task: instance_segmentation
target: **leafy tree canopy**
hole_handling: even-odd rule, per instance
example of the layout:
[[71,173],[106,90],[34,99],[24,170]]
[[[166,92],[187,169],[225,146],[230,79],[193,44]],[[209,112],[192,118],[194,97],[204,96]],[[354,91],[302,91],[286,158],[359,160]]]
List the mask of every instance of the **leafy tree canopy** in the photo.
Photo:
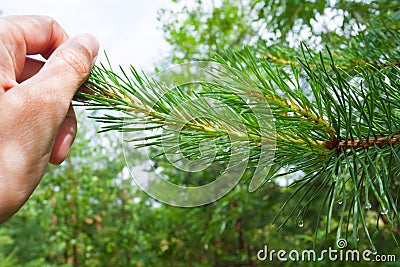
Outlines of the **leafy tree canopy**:
[[[69,160],[59,168],[49,168],[41,185],[21,212],[0,228],[0,266],[257,266],[266,266],[256,258],[256,253],[266,245],[274,249],[299,249],[334,247],[337,238],[346,238],[350,248],[377,250],[381,253],[398,254],[396,243],[399,233],[398,200],[400,165],[400,100],[399,93],[400,2],[396,1],[307,1],[303,0],[191,1],[174,0],[176,7],[171,10],[161,10],[159,16],[167,40],[173,47],[172,57],[159,65],[202,59],[218,63],[220,67],[213,70],[214,78],[197,85],[196,90],[189,84],[169,90],[168,81],[179,81],[191,69],[166,75],[155,81],[133,68],[114,70],[105,63],[95,68],[88,82],[94,94],[84,95],[86,108],[95,110],[90,117],[97,119],[103,131],[120,131],[150,134],[132,141],[150,149],[150,159],[156,172],[176,184],[200,185],[213,179],[229,162],[233,145],[228,135],[236,134],[235,142],[250,153],[236,150],[248,164],[242,180],[225,198],[206,206],[190,209],[176,208],[159,203],[138,190],[127,176],[128,172],[118,138],[107,133],[96,134],[92,122],[84,121]],[[274,127],[275,159],[262,187],[254,193],[248,193],[250,179],[259,165],[263,147],[271,144],[270,132],[264,132],[256,111],[267,104],[270,111],[263,118],[272,119]],[[163,141],[180,140],[179,145],[167,147],[170,154],[180,149],[189,160],[204,156],[200,148],[216,149],[216,164],[205,172],[189,173],[175,169],[160,148]],[[224,122],[210,103],[219,103],[221,108],[243,125],[239,128]],[[282,263],[274,262],[274,266],[308,266],[307,262]],[[314,266],[343,266],[348,263],[319,262]],[[197,105],[186,105],[180,114],[174,111],[185,102],[194,100]],[[208,115],[191,120],[186,119],[192,113]],[[143,157],[132,150],[137,163],[144,161]],[[173,131],[172,122],[184,126],[178,131]],[[151,134],[159,130],[165,135]]]
[[207,59],[214,56],[216,52],[223,54],[228,48],[236,50],[240,49],[245,45],[252,45],[260,43],[264,46],[277,45],[298,47],[301,40],[309,46],[315,47],[321,45],[328,45],[332,43],[346,45],[347,40],[369,25],[373,21],[377,19],[385,20],[388,16],[400,20],[399,1],[384,0],[380,1],[353,1],[337,0],[327,1],[291,0],[247,0],[243,1],[233,0],[221,0],[205,1],[201,0],[185,1],[177,0],[173,2],[177,5],[172,9],[164,9],[160,11],[159,16],[166,39],[173,47],[172,61],[179,62],[194,59]]

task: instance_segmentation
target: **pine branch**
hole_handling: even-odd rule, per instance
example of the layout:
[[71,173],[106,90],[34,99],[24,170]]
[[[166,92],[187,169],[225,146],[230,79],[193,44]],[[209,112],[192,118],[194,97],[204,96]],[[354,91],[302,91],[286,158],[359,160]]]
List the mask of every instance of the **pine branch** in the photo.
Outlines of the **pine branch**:
[[[400,175],[400,98],[398,91],[400,84],[400,68],[394,64],[386,63],[388,67],[383,68],[359,66],[351,69],[343,69],[337,66],[332,53],[315,55],[305,48],[296,64],[285,66],[273,64],[264,57],[256,58],[249,49],[239,52],[230,51],[215,60],[222,68],[212,70],[212,80],[201,82],[199,91],[194,91],[190,84],[172,89],[165,83],[148,78],[131,67],[130,74],[120,68],[120,76],[109,66],[102,65],[95,67],[86,85],[93,94],[84,94],[85,104],[92,109],[119,112],[119,116],[105,113],[93,117],[103,124],[105,131],[137,132],[163,130],[164,134],[151,134],[130,141],[140,146],[161,146],[179,137],[179,144],[174,143],[163,153],[173,153],[179,150],[194,158],[203,156],[197,147],[206,140],[214,143],[218,151],[215,160],[222,163],[229,163],[232,138],[243,147],[250,149],[248,169],[260,165],[260,148],[276,143],[275,158],[271,173],[265,178],[272,179],[297,173],[304,174],[292,184],[298,188],[294,196],[283,205],[282,212],[290,201],[296,199],[291,214],[301,221],[307,214],[312,204],[324,197],[319,218],[326,212],[327,220],[326,232],[332,231],[331,221],[335,213],[339,216],[338,237],[350,229],[357,231],[360,225],[373,245],[366,222],[366,209],[370,209],[370,202],[376,203],[375,210],[385,215],[391,228],[398,219],[397,197],[391,190],[394,179]],[[265,120],[272,120],[276,131],[263,131],[255,111],[265,110]],[[210,99],[221,104],[218,111],[211,105]],[[353,236],[355,245],[358,241],[356,232]],[[338,200],[342,202],[341,207],[335,208]],[[192,116],[201,114],[206,116]]]
[[[400,66],[399,57],[400,59],[400,52],[398,48],[400,46],[400,42],[398,18],[395,16],[387,16],[370,22],[365,29],[359,32],[351,33],[349,37],[345,38],[345,42],[341,43],[336,43],[331,49],[331,54],[334,55],[336,67],[348,71],[350,71],[357,67],[370,68],[374,70],[392,66]],[[302,58],[302,54],[292,48],[275,45],[266,47],[264,41],[257,46],[257,52],[264,56],[266,60],[274,64],[282,66],[299,66],[298,58]],[[320,56],[319,53],[309,53],[317,61]],[[324,53],[324,62],[329,61],[329,55]],[[310,64],[309,67],[316,69],[316,65]]]
[[348,150],[350,148],[356,150],[361,148],[366,149],[373,147],[383,148],[383,147],[388,145],[391,146],[396,146],[399,142],[400,144],[400,134],[398,134],[391,137],[384,137],[369,139],[368,138],[364,140],[345,140],[338,142],[340,141],[335,140],[335,142],[329,141],[325,141],[324,143],[325,147],[331,150],[344,151]]

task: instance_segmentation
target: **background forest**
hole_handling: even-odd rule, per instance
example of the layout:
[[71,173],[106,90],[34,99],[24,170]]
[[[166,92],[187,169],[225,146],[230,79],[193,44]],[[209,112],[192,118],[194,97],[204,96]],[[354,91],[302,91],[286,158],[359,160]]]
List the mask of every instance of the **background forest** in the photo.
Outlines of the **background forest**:
[[[208,60],[217,56],[222,60],[240,62],[252,61],[242,55],[248,53],[267,62],[278,78],[280,70],[301,68],[299,83],[329,86],[321,77],[325,65],[345,71],[346,77],[357,77],[361,73],[374,74],[375,80],[369,76],[369,88],[387,88],[382,98],[391,100],[391,106],[375,97],[365,107],[373,111],[360,114],[372,123],[365,129],[345,129],[351,135],[369,129],[372,135],[390,130],[390,142],[375,136],[376,142],[363,146],[378,153],[371,155],[371,163],[364,167],[366,175],[348,168],[339,178],[346,182],[338,188],[328,179],[319,180],[311,174],[323,169],[323,163],[312,160],[310,164],[296,160],[300,156],[306,158],[311,152],[293,144],[287,148],[291,155],[280,161],[278,174],[251,194],[248,189],[249,179],[244,179],[225,197],[209,205],[196,208],[178,208],[159,203],[141,191],[129,176],[122,150],[120,134],[113,132],[98,133],[103,125],[87,117],[99,114],[81,107],[77,107],[80,129],[69,158],[60,166],[49,166],[41,184],[20,212],[0,227],[0,267],[13,266],[166,266],[182,267],[233,266],[352,266],[352,263],[336,262],[260,262],[256,253],[266,245],[271,249],[302,250],[313,248],[318,251],[335,246],[337,238],[346,238],[350,248],[369,249],[378,253],[399,255],[398,199],[400,171],[399,112],[400,99],[397,95],[400,76],[400,2],[385,0],[319,1],[297,0],[199,0],[193,1],[171,0],[176,8],[160,10],[158,15],[167,41],[172,47],[172,54],[154,67],[154,73],[171,65],[196,60]],[[156,168],[148,172],[162,172],[164,176],[178,184],[211,179],[216,170],[208,170],[194,177],[173,167],[163,156],[153,158]],[[371,121],[375,110],[384,110],[383,116],[375,116],[377,121],[389,118],[381,128]],[[132,150],[132,157],[139,166],[144,159],[140,152]],[[362,210],[357,210],[360,206],[350,204],[358,197],[363,204]],[[343,149],[357,149],[361,147],[337,143]],[[305,91],[299,95],[310,95],[311,87],[304,85]],[[291,166],[290,161],[302,167],[303,173]],[[371,181],[371,186],[361,190],[364,181]],[[334,203],[326,212],[324,203]],[[343,162],[355,159],[343,155]],[[357,186],[353,189],[350,182],[353,177]],[[302,128],[296,128],[293,133],[301,134]],[[334,76],[341,77],[342,72],[338,71]],[[335,178],[332,170],[329,179]],[[302,191],[312,192],[303,196]],[[297,123],[292,117],[290,123]],[[159,154],[154,147],[153,154]],[[340,102],[338,97],[331,100]]]

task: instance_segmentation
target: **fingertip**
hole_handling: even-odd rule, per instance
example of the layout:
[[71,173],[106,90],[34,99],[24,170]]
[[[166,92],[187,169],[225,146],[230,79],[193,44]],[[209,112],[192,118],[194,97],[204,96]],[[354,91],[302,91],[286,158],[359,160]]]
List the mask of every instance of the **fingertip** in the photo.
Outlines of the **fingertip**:
[[88,33],[85,33],[74,36],[72,39],[71,37],[71,42],[74,42],[83,47],[87,50],[90,56],[91,60],[91,68],[93,68],[93,67],[96,62],[97,56],[99,52],[99,43],[96,38],[92,35]]
[[65,135],[63,133],[59,133],[56,138],[54,144],[51,155],[49,161],[51,164],[55,165],[59,165],[63,162],[64,162],[68,155],[70,151],[73,142],[76,136],[70,133],[69,133]]
[[75,37],[72,38],[72,41],[74,41],[78,43],[87,49],[91,56],[93,65],[94,65],[96,59],[98,54],[99,48],[99,43],[95,37],[90,34],[86,33],[75,36]]
[[49,161],[51,164],[58,165],[65,161],[69,153],[77,132],[77,123],[75,113],[72,107],[70,106],[69,110],[66,117],[64,121],[61,125],[57,133],[53,146]]

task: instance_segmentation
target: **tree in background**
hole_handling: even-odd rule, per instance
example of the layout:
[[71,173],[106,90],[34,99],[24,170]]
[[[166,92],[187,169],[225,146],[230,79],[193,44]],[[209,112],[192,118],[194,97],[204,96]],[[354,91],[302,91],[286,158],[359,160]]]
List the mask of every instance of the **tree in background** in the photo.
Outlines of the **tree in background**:
[[259,44],[263,47],[278,45],[285,47],[289,46],[298,48],[301,41],[306,43],[308,47],[315,48],[325,45],[339,47],[344,47],[350,39],[376,19],[384,19],[389,15],[395,19],[399,17],[397,1],[386,0],[380,1],[346,1],[342,0],[322,1],[290,0],[249,0],[243,1],[231,0],[209,1],[197,0],[189,1],[173,0],[176,8],[160,10],[159,17],[166,39],[172,47],[172,62],[177,63],[188,60],[209,59],[217,53],[224,54],[227,49],[240,50],[245,45],[255,46]]
[[[299,178],[293,182],[294,194],[283,205],[281,211],[288,209],[298,225],[303,227],[305,219],[312,217],[317,224],[314,230],[314,246],[320,238],[320,230],[331,236],[348,239],[355,248],[367,245],[376,252],[376,241],[382,230],[397,239],[397,193],[396,180],[399,175],[399,99],[398,95],[399,73],[399,3],[391,1],[369,2],[337,1],[333,2],[283,1],[228,1],[212,2],[212,7],[199,0],[190,8],[180,1],[175,1],[181,11],[162,11],[160,19],[167,20],[164,25],[167,40],[173,45],[174,55],[172,62],[203,59],[216,55],[215,59],[223,69],[215,69],[214,80],[204,83],[199,91],[194,93],[186,85],[169,92],[166,85],[156,83],[132,70],[119,76],[105,65],[96,69],[92,76],[91,87],[97,94],[88,97],[99,105],[126,112],[124,118],[106,116],[97,118],[107,125],[105,130],[135,131],[120,122],[147,124],[150,129],[165,129],[169,134],[148,136],[143,140],[147,146],[161,146],[164,141],[176,138],[180,140],[179,146],[171,147],[169,153],[184,149],[191,158],[201,157],[198,147],[204,141],[214,142],[220,152],[216,158],[223,164],[229,163],[229,135],[234,133],[248,137],[242,140],[251,148],[249,171],[257,167],[261,148],[271,140],[260,129],[260,125],[251,109],[268,103],[274,118],[277,150],[273,168],[266,180],[282,177],[291,178],[295,173]],[[225,125],[218,116],[206,113],[211,117],[186,121],[180,113],[197,114],[213,109],[206,100],[174,114],[174,110],[187,102],[204,97],[220,102],[246,126],[244,130]],[[168,125],[171,121],[185,126],[172,134]],[[249,104],[242,98],[251,95],[255,98]],[[335,28],[329,19],[341,24]],[[303,44],[292,45],[301,40]]]

